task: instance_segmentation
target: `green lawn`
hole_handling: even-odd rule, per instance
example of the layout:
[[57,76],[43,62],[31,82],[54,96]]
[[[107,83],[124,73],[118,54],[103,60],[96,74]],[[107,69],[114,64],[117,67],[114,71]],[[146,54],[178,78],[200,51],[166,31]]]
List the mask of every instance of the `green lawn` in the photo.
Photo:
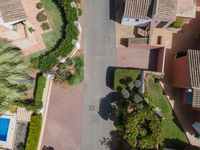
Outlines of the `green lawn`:
[[133,80],[137,79],[140,73],[140,71],[136,69],[116,69],[114,75],[114,89],[117,90],[119,86],[120,87],[124,88],[126,87],[124,83],[123,85],[124,80],[123,82],[124,78],[126,80],[128,78],[132,78],[132,80]]
[[159,83],[154,82],[154,79],[150,78],[152,77],[149,77],[148,82],[148,90],[147,94],[149,98],[149,99],[153,104],[161,109],[163,114],[165,118],[162,123],[162,141],[166,140],[167,139],[175,139],[173,140],[168,140],[165,145],[166,146],[170,148],[182,149],[185,145],[184,143],[188,143],[187,137],[186,136],[182,130],[181,126],[176,117],[173,116],[173,111],[166,97],[166,96],[163,95],[163,91]]
[[34,54],[33,55],[33,56],[37,56],[45,52],[45,51],[50,50],[55,46],[57,41],[61,38],[62,28],[63,23],[60,11],[59,10],[59,9],[53,1],[54,0],[41,0],[42,5],[48,17],[48,20],[53,30],[50,32],[45,33],[42,35],[44,42],[46,46],[46,49],[43,50]]

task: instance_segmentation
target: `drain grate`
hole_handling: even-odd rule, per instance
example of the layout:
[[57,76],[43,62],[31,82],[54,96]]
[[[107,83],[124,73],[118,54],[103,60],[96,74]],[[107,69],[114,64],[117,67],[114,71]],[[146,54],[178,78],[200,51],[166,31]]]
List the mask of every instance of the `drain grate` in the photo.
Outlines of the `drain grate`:
[[95,111],[95,105],[89,105],[89,111]]

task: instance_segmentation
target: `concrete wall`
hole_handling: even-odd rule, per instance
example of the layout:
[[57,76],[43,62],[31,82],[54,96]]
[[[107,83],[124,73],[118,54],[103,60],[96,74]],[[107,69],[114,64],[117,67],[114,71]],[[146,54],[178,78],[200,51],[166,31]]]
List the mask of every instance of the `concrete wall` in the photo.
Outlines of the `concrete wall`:
[[121,24],[125,25],[136,26],[147,26],[151,21],[151,19],[148,20],[144,19],[140,19],[137,21],[136,22],[136,18],[124,18],[123,16],[121,23]]
[[165,48],[161,48],[158,52],[157,68],[157,72],[165,73],[164,72],[165,58],[166,50]]

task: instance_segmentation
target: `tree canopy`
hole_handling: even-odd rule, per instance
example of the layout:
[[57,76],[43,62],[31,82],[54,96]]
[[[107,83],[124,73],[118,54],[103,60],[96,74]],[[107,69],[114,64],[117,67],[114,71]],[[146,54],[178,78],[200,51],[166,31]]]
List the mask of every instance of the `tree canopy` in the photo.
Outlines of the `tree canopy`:
[[12,44],[8,41],[3,39],[0,39],[0,106],[1,110],[9,109],[12,106],[16,104],[16,102],[19,102],[24,100],[28,98],[26,93],[32,86],[33,81],[31,77],[28,74],[28,70],[29,72],[31,68],[29,62],[26,62],[23,56],[19,50],[19,49],[11,45]]

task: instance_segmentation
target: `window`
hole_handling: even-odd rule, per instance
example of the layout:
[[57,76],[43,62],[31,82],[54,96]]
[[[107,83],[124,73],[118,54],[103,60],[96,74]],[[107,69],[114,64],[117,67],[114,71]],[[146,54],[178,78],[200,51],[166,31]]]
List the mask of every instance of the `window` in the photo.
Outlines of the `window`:
[[155,27],[158,28],[162,28],[169,22],[165,21],[162,21]]
[[157,44],[160,45],[162,44],[162,36],[158,36],[157,39]]
[[139,22],[139,19],[135,19],[135,21]]

